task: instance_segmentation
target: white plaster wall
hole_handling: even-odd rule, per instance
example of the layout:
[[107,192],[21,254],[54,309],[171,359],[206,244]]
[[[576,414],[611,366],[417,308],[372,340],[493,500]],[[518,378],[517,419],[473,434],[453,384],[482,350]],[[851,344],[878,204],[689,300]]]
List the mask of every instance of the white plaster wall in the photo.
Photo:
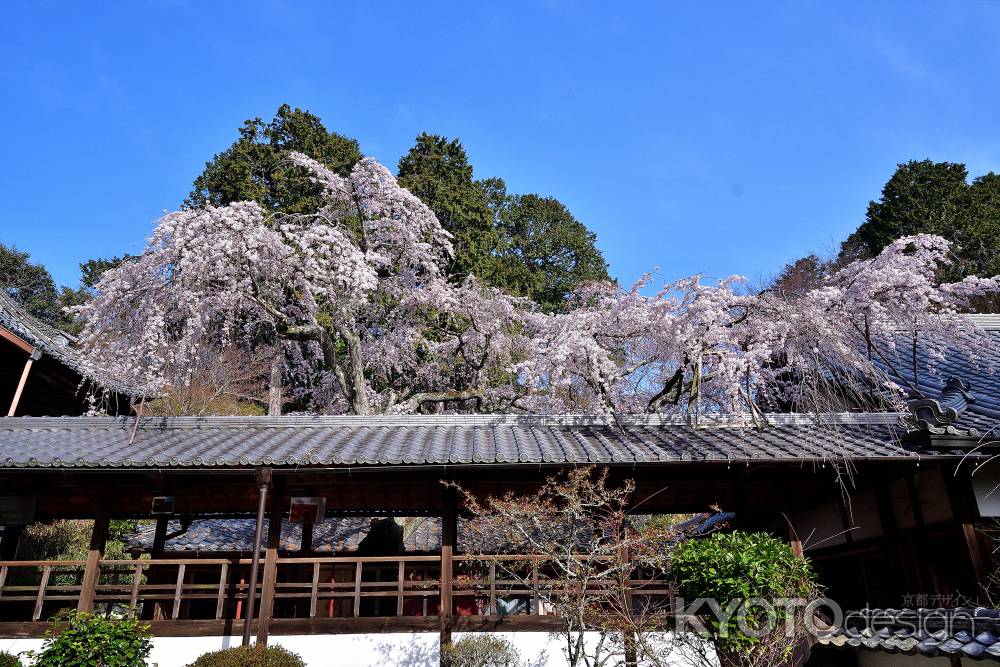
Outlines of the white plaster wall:
[[42,644],[42,639],[8,639],[0,638],[0,652],[5,652],[13,654],[17,654],[24,651],[33,650],[38,650]]
[[[300,655],[309,667],[439,667],[438,633],[390,633],[384,634],[282,636],[272,636],[268,642],[272,645],[280,645]],[[203,653],[239,645],[242,638],[235,637],[155,637],[150,663],[162,667],[185,667]],[[514,643],[524,659],[536,667],[565,667],[566,663],[559,638],[543,632],[496,633]],[[0,639],[0,651],[15,653],[41,648],[42,639]],[[678,667],[685,665],[684,661],[677,661]],[[460,638],[464,634],[456,633],[455,638]]]

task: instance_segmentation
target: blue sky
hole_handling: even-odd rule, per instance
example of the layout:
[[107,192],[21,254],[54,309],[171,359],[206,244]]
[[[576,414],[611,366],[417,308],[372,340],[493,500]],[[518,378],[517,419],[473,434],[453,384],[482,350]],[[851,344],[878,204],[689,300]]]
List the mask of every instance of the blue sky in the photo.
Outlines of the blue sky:
[[700,272],[715,276],[768,274],[799,255],[831,247],[856,227],[898,161],[927,158],[965,162],[973,175],[1000,169],[1000,2],[965,0],[958,2],[617,3],[550,0],[543,2],[152,2],[88,3],[67,1],[9,3],[3,10],[0,50],[0,141],[7,158],[0,163],[0,242],[16,245],[49,267],[59,283],[76,284],[79,261],[140,250],[158,215],[179,205],[206,160],[232,143],[243,118],[270,117],[282,102],[308,109],[392,168],[422,130],[462,138],[479,177],[502,175],[511,191],[557,196],[596,233],[614,274],[627,283],[657,265],[667,279]]

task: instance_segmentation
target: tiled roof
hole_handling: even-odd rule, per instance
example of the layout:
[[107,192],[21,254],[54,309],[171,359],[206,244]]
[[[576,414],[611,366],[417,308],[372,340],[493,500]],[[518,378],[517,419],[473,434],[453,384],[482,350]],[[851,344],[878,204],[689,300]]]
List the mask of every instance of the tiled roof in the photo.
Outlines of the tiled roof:
[[86,362],[75,347],[76,339],[71,335],[42,322],[25,311],[0,289],[0,326],[14,334],[43,354],[52,358],[96,385],[122,395],[137,396],[140,392],[113,378],[107,373]]
[[[935,398],[940,395],[951,378],[966,381],[975,400],[956,423],[959,427],[976,429],[980,434],[1000,435],[992,432],[1000,421],[1000,315],[964,315],[986,331],[995,344],[990,348],[977,347],[980,358],[974,360],[957,348],[950,350],[942,359],[932,358],[927,348],[918,343],[917,352],[918,375],[916,385],[918,389],[928,397]],[[911,344],[904,337],[897,341],[895,357],[890,357],[894,366],[904,375],[912,370]],[[872,360],[884,369],[889,370],[884,362],[877,357]],[[912,382],[912,374],[905,379]]]
[[980,608],[938,609],[869,610],[847,614],[845,624],[831,635],[819,638],[820,644],[840,648],[860,648],[900,654],[930,657],[953,657],[1000,661],[1000,610]]
[[789,462],[853,459],[914,459],[926,453],[911,450],[900,442],[899,414],[830,415],[821,426],[814,418],[797,415],[772,415],[769,426],[757,429],[741,417],[705,417],[697,428],[676,419],[651,416],[618,417],[616,421],[591,417],[431,416],[389,417],[290,417],[142,418],[133,443],[129,444],[133,418],[0,418],[0,467],[47,468],[131,468],[289,466],[335,466],[581,463],[737,462],[742,461]]
[[[166,541],[165,551],[226,552],[252,552],[255,531],[255,519],[213,519],[194,519],[187,530]],[[368,534],[371,517],[335,517],[313,526],[313,551],[320,553],[343,553],[356,551],[360,542]],[[440,550],[441,522],[440,517],[411,517],[397,520],[403,524],[404,547],[407,552],[434,552]],[[152,549],[156,525],[144,524],[138,527],[137,532],[126,540],[127,548],[145,552]],[[284,523],[282,527],[279,549],[298,552],[302,541],[302,525]],[[168,536],[179,531],[181,527],[180,521],[171,520],[168,525]],[[268,531],[266,518],[263,532]]]
[[[169,552],[252,552],[255,533],[255,520],[251,518],[209,518],[192,520],[186,531],[180,532],[181,524],[177,519],[168,522],[165,550]],[[357,551],[359,544],[368,533],[373,518],[349,516],[345,517],[330,517],[313,527],[312,550],[317,553],[347,553]],[[441,517],[395,517],[403,529],[404,548],[407,553],[438,553],[441,545]],[[705,535],[725,527],[736,516],[730,512],[702,514],[676,525],[676,530],[686,536]],[[458,552],[482,551],[486,552],[499,551],[497,543],[483,544],[481,530],[471,535],[465,518],[458,517]],[[155,535],[155,524],[140,524],[135,533],[126,539],[127,549],[145,552],[151,551]],[[279,549],[292,552],[299,551],[302,539],[302,525],[284,523],[282,527]],[[648,516],[635,516],[633,520],[640,521]],[[267,522],[265,518],[264,535],[267,530]]]

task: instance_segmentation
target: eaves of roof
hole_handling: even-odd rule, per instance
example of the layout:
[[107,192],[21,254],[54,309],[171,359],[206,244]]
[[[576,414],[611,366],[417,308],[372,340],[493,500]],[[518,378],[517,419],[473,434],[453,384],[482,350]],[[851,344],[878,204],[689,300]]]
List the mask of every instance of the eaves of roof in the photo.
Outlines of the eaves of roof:
[[672,418],[649,416],[588,417],[578,416],[523,417],[480,415],[380,417],[275,417],[143,418],[131,440],[134,418],[0,418],[0,467],[38,469],[236,469],[260,466],[315,468],[422,466],[616,464],[734,463],[738,462],[793,463],[846,460],[917,460],[951,455],[946,452],[917,449],[903,440],[906,431],[899,426],[899,414],[811,416],[769,415],[767,427],[749,426],[742,416],[714,416],[694,425]]

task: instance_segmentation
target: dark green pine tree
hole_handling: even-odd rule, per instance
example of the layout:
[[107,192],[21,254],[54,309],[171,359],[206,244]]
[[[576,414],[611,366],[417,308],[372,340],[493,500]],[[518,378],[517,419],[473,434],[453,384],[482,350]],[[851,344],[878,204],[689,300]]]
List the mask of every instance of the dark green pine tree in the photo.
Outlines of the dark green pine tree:
[[556,198],[531,194],[494,197],[495,215],[501,239],[498,283],[514,294],[529,296],[545,310],[550,312],[562,310],[573,291],[583,283],[599,280],[609,280],[607,263],[596,246],[596,235],[574,217],[567,207]]
[[236,201],[256,201],[268,210],[289,213],[314,212],[319,206],[320,186],[311,182],[301,169],[295,169],[288,163],[286,152],[293,151],[304,153],[345,177],[361,156],[357,141],[327,130],[318,116],[284,104],[270,122],[265,123],[261,118],[247,119],[240,131],[240,137],[226,150],[214,156],[194,182],[194,188],[185,202],[185,206],[223,205]]
[[433,210],[444,227],[454,236],[455,258],[450,273],[458,281],[471,273],[485,283],[516,295],[530,297],[548,311],[564,309],[568,295],[583,282],[608,279],[607,265],[596,245],[596,236],[572,216],[568,209],[556,199],[537,195],[508,195],[503,179],[493,178],[477,181],[465,150],[459,140],[424,133],[417,137],[415,144],[399,162],[398,177],[401,184],[419,197]]
[[471,273],[487,284],[495,285],[498,261],[497,252],[499,240],[491,211],[483,188],[473,179],[473,170],[463,146],[458,139],[450,140],[441,136],[423,133],[416,138],[415,145],[399,160],[397,177],[400,183],[431,208],[444,228],[452,234],[455,253],[449,272],[454,279],[462,279]]
[[847,260],[873,256],[894,240],[904,236],[922,233],[938,234],[952,242],[955,264],[943,273],[942,279],[954,280],[968,275],[991,276],[1000,274],[1000,177],[992,172],[968,182],[968,173],[965,164],[922,160],[900,164],[883,188],[880,199],[869,202],[865,222],[842,244],[840,260]]

